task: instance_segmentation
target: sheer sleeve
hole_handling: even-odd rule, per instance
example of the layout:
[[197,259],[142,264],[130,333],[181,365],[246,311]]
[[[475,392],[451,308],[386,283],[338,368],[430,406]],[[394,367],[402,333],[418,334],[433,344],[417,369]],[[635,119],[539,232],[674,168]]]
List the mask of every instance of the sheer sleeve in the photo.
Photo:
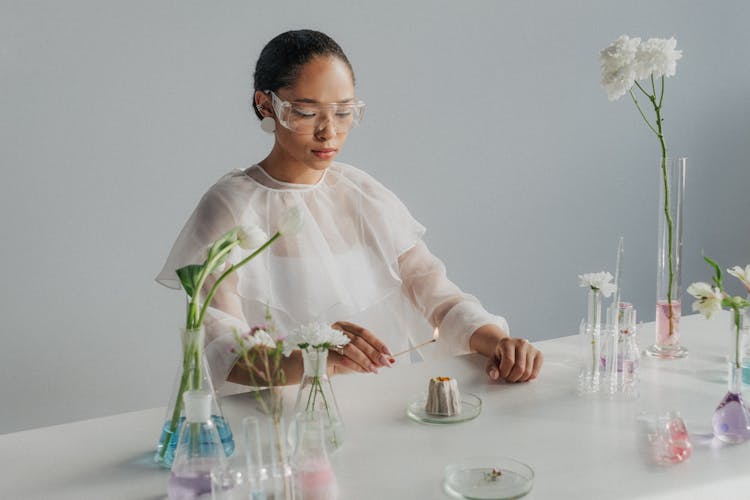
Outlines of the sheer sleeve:
[[444,264],[428,250],[424,242],[420,241],[399,257],[399,270],[402,281],[402,289],[415,307],[428,321],[434,327],[438,327],[440,333],[438,345],[442,345],[442,350],[453,355],[458,355],[470,352],[469,339],[476,329],[487,324],[495,324],[509,334],[508,322],[502,317],[488,313],[476,297],[461,291],[447,276]]
[[[171,288],[182,289],[175,270],[187,265],[204,263],[208,248],[216,239],[236,225],[236,218],[221,191],[213,189],[205,194],[180,233],[172,248],[164,266],[155,281]],[[238,357],[235,345],[234,330],[243,333],[249,329],[237,291],[237,275],[231,275],[219,287],[204,319],[206,338],[205,352],[210,368],[213,385],[218,390],[223,386]],[[228,262],[236,263],[241,257],[237,251],[228,256]]]

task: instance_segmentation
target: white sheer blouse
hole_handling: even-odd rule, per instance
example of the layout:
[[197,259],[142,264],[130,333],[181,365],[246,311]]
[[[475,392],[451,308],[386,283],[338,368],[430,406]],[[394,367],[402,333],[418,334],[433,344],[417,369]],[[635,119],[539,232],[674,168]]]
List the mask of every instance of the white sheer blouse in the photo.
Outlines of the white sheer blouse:
[[[343,163],[333,163],[315,185],[284,183],[273,178],[258,165],[226,174],[207,191],[176,240],[157,281],[171,288],[181,288],[175,270],[185,265],[204,262],[208,245],[237,224],[258,225],[270,235],[275,232],[280,214],[288,207],[296,205],[304,211],[305,224],[299,233],[282,237],[268,249],[237,271],[237,277],[222,290],[225,299],[209,310],[206,320],[206,352],[215,386],[220,393],[236,392],[237,386],[225,381],[238,357],[230,350],[234,345],[233,328],[241,332],[263,323],[267,305],[280,331],[285,332],[310,321],[350,321],[369,329],[386,343],[393,353],[432,338],[434,326],[439,328],[439,341],[425,348],[423,355],[458,354],[469,352],[469,337],[480,326],[493,323],[509,333],[506,319],[488,313],[475,297],[463,292],[447,278],[444,264],[429,251],[421,239],[426,229],[414,219],[401,201],[389,190],[363,171]],[[236,247],[228,260],[234,263],[248,255],[248,251]]]

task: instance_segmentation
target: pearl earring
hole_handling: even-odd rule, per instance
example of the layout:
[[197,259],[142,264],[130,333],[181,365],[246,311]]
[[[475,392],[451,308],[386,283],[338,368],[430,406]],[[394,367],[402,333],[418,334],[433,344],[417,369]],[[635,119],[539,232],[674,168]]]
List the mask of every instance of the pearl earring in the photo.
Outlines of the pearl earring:
[[269,116],[265,116],[261,121],[260,127],[264,132],[269,133],[274,133],[276,126],[275,120]]

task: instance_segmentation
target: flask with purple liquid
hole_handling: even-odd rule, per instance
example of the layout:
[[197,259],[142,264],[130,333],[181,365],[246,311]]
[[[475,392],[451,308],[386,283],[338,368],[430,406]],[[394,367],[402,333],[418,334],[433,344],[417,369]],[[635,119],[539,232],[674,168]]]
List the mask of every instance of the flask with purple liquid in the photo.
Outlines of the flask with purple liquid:
[[211,394],[204,391],[186,391],[184,397],[185,421],[181,429],[172,467],[172,471],[167,487],[168,499],[173,500],[192,500],[211,493],[211,484],[210,473],[213,468],[227,467],[226,455],[214,421],[211,417]]
[[742,311],[735,308],[732,312],[731,331],[731,347],[729,360],[728,391],[713,414],[712,421],[715,438],[731,443],[738,443],[750,439],[750,411],[744,401],[742,394],[742,366],[741,359],[743,335],[743,325],[746,318]]

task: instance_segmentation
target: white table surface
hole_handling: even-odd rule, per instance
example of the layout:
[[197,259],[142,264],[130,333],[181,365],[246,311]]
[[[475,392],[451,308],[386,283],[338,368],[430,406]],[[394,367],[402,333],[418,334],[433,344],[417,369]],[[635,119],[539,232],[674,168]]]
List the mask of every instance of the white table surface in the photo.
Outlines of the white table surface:
[[[642,357],[640,398],[629,401],[583,398],[576,395],[578,339],[574,336],[537,343],[547,359],[539,379],[519,385],[489,383],[483,373],[484,359],[474,355],[382,369],[378,375],[350,375],[333,378],[334,389],[347,426],[347,442],[332,457],[343,499],[446,499],[441,487],[445,466],[458,458],[489,454],[505,455],[530,464],[536,472],[534,487],[527,499],[750,498],[750,444],[723,445],[711,438],[711,414],[726,392],[724,356],[728,337],[728,315],[721,315],[710,322],[693,315],[682,319],[682,342],[691,352],[687,359],[667,362]],[[0,435],[0,499],[164,499],[168,472],[151,464],[151,458],[166,409],[158,408],[8,434]],[[480,395],[484,406],[478,419],[457,425],[431,425],[412,422],[404,412],[410,396],[425,391],[429,377],[446,375],[457,378],[462,391]],[[694,445],[693,455],[687,462],[672,466],[657,466],[647,463],[641,450],[642,436],[634,418],[640,411],[661,412],[677,408],[686,422]],[[223,409],[233,429],[241,453],[241,418],[254,411],[255,405],[247,394],[223,399]],[[653,341],[653,324],[642,325],[638,338],[642,348]],[[288,387],[284,396],[291,406],[297,387]]]

